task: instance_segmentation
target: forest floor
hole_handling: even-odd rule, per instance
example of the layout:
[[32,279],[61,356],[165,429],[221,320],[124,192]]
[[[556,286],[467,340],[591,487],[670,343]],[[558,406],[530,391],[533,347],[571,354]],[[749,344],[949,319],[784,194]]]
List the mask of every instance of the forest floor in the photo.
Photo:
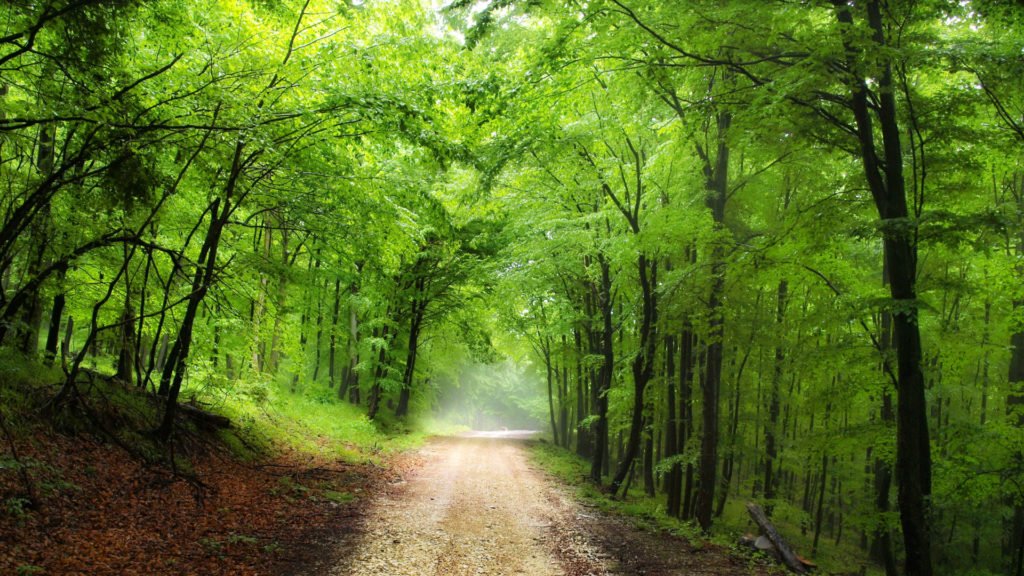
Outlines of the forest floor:
[[193,446],[187,455],[187,468],[172,471],[163,465],[147,464],[114,444],[85,435],[70,436],[41,431],[18,445],[18,457],[30,476],[32,498],[26,497],[23,481],[10,471],[14,464],[7,452],[0,461],[0,496],[6,507],[0,511],[0,574],[97,575],[267,575],[284,573],[309,562],[308,555],[320,552],[309,544],[354,524],[366,494],[378,492],[395,478],[396,471],[371,464],[347,464],[334,460],[314,460],[306,454],[281,453],[261,462],[244,462],[217,445]]
[[[268,575],[397,576],[524,575],[533,576],[628,575],[747,576],[772,573],[762,564],[708,543],[694,545],[670,534],[641,530],[630,520],[579,501],[564,484],[531,464],[526,440],[493,435],[436,438],[419,449],[393,454],[380,463],[351,464],[329,457],[311,457],[309,451],[281,451],[252,462],[243,461],[214,440],[196,436],[191,443],[180,443],[172,459],[182,464],[175,471],[129,454],[123,447],[89,434],[65,434],[39,427],[30,436],[7,436],[0,462],[0,575]],[[18,470],[27,471],[30,495]]]
[[296,565],[294,574],[344,576],[405,575],[409,576],[524,575],[534,576],[631,575],[663,576],[676,575],[698,576],[771,575],[770,568],[711,544],[694,545],[670,534],[642,531],[626,518],[607,514],[577,501],[561,483],[530,464],[525,442],[521,438],[481,434],[437,439],[419,451],[404,456],[406,475],[391,482],[363,508],[355,530],[340,530],[318,560],[303,566]]

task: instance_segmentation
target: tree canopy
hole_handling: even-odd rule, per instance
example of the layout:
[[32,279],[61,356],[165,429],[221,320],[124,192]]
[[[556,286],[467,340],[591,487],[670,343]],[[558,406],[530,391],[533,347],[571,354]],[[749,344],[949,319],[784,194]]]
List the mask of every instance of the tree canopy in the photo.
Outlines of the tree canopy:
[[592,481],[623,497],[633,481],[665,503],[665,512],[711,531],[740,525],[745,500],[760,501],[775,521],[798,530],[827,566],[870,565],[888,574],[1024,574],[1024,98],[1024,11],[1018,3],[985,1],[703,1],[669,4],[651,0],[424,2],[297,0],[49,0],[0,8],[0,345],[64,370],[49,408],[59,411],[81,393],[82,370],[100,369],[160,400],[163,418],[152,426],[157,441],[172,442],[181,399],[235,395],[265,401],[268,388],[358,405],[382,427],[441,412],[477,426],[544,425],[555,442],[590,460]]

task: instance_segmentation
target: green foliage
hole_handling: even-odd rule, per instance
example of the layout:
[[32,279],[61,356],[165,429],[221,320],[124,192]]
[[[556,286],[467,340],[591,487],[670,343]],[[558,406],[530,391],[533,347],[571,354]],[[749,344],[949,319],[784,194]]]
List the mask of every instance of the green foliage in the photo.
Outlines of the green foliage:
[[[723,345],[717,470],[729,471],[721,525],[740,528],[742,498],[763,496],[766,464],[786,486],[771,499],[781,524],[841,543],[819,548],[823,566],[867,564],[867,555],[847,547],[885,527],[898,539],[897,477],[884,507],[875,503],[874,478],[896,460],[896,427],[886,407],[900,406],[888,321],[909,316],[920,334],[933,462],[932,532],[963,557],[936,550],[936,564],[947,574],[1005,571],[1012,560],[1001,518],[1020,509],[1022,436],[1015,341],[1024,323],[1022,274],[1021,13],[998,2],[888,3],[880,13],[882,45],[870,25],[871,2],[834,3],[695,2],[682,8],[651,0],[604,0],[574,5],[528,1],[456,2],[438,10],[418,2],[360,3],[237,0],[196,5],[180,2],[7,3],[0,11],[7,30],[0,46],[0,383],[0,407],[15,436],[32,424],[33,410],[56,395],[54,421],[65,432],[92,430],[87,411],[66,408],[80,392],[116,438],[154,462],[166,456],[149,434],[178,402],[229,416],[236,429],[218,432],[226,444],[250,458],[279,445],[361,461],[415,443],[427,433],[470,425],[548,427],[566,447],[607,427],[613,441],[632,427],[635,361],[651,360],[641,416],[658,452],[650,471],[661,478],[700,459],[709,344]],[[883,280],[883,239],[910,241],[914,297],[894,298]],[[906,214],[879,212],[879,194],[903,187]],[[858,85],[876,124],[865,134],[852,111]],[[645,296],[657,341],[653,359],[644,347]],[[895,132],[882,139],[882,101],[891,96]],[[680,379],[682,336],[690,337],[689,380]],[[40,347],[65,341],[51,367]],[[874,166],[887,173],[883,188],[865,179]],[[669,427],[676,427],[676,454],[667,454]],[[179,417],[171,423],[189,432],[196,424]]]

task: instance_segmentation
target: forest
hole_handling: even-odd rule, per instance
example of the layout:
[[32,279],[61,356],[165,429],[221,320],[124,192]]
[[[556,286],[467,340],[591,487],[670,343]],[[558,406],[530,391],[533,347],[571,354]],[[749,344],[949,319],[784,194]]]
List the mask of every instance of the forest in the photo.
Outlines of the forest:
[[742,530],[746,501],[759,502],[778,525],[808,545],[801,553],[891,576],[1024,574],[1024,4],[997,0],[456,0],[448,2],[413,0],[41,0],[0,6],[0,367],[0,419],[15,419],[13,367],[48,375],[31,417],[55,419],[85,402],[99,373],[158,402],[144,434],[156,447],[174,444],[183,412],[210,419],[224,405],[261,409],[290,396],[346,406],[381,429],[405,431],[423,419],[443,416],[475,428],[543,426],[550,442],[587,460],[590,481],[615,498],[642,492],[664,513],[710,535]]

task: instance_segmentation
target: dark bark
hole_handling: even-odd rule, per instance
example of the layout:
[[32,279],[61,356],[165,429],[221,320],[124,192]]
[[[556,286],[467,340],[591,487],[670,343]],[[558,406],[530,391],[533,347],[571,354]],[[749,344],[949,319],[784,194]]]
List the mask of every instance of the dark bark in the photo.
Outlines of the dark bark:
[[[876,510],[881,517],[887,516],[890,509],[890,495],[892,480],[892,468],[888,460],[876,456],[873,467],[873,484]],[[874,531],[872,542],[872,557],[885,568],[886,576],[897,576],[896,556],[893,549],[892,534],[887,523],[881,521]],[[882,370],[887,373],[891,371],[892,337],[892,316],[888,310],[881,312],[879,346],[882,357]],[[895,419],[890,391],[887,386],[882,392],[882,403],[880,411],[881,422],[887,427],[891,427]],[[889,283],[887,266],[883,264],[883,285]]]
[[135,345],[136,341],[134,332],[135,322],[134,312],[130,302],[126,301],[122,314],[118,331],[119,336],[118,355],[116,370],[116,378],[125,383],[132,383],[134,378],[134,371],[136,359]]
[[644,483],[644,489],[646,494],[652,498],[655,494],[655,483],[653,471],[653,465],[655,457],[654,434],[653,418],[648,415],[644,429],[644,442],[642,468],[642,472]]
[[608,396],[614,371],[614,330],[612,320],[612,305],[610,266],[604,255],[600,254],[596,257],[600,268],[601,281],[597,286],[597,294],[595,299],[602,321],[602,329],[598,338],[603,362],[597,372],[597,382],[594,388],[595,410],[597,419],[594,425],[594,451],[590,475],[590,479],[597,484],[601,483],[602,473],[606,466],[608,458]]
[[[350,403],[358,406],[361,402],[358,366],[360,359],[359,346],[360,328],[357,305],[353,302],[349,308],[349,332],[347,341],[348,357],[348,363],[344,375],[344,385],[347,389]],[[354,296],[358,290],[358,284],[353,284],[352,291]]]
[[428,302],[426,292],[426,277],[419,277],[415,283],[415,294],[413,298],[410,316],[409,337],[406,363],[398,402],[395,414],[399,417],[407,416],[414,375],[420,334]]
[[382,391],[381,381],[385,375],[388,357],[387,351],[389,343],[391,339],[390,328],[390,322],[391,311],[390,306],[384,316],[389,320],[380,328],[379,338],[385,342],[379,347],[377,361],[374,370],[374,376],[367,399],[367,412],[369,419],[374,420],[380,408]]
[[[1018,428],[1024,428],[1024,327],[1016,320],[1010,338],[1011,353],[1008,371],[1008,391],[1006,397],[1006,409],[1009,423]],[[1011,575],[1018,576],[1024,575],[1024,505],[1019,498],[1006,498],[1013,510],[1012,520],[1005,523],[1008,530],[1006,541],[1009,546]],[[1020,264],[1024,249],[1024,233],[1016,239],[1015,246],[1010,250],[1018,263],[1014,268],[1018,276],[1024,275],[1024,264]],[[1017,214],[1021,214],[1024,207],[1024,181],[1022,177],[1022,187],[1016,190]],[[1012,318],[1019,318],[1021,309],[1024,305],[1024,299],[1014,298],[1012,302]],[[1024,453],[1018,452],[1012,456],[1018,469],[1024,465]],[[986,301],[986,316],[988,312],[988,305]]]
[[554,391],[553,388],[553,373],[551,349],[550,339],[545,336],[541,336],[539,344],[545,368],[550,425],[552,430],[553,439],[555,446],[560,445],[559,431],[556,423]]
[[286,272],[290,258],[290,235],[288,227],[282,222],[282,227],[280,235],[281,253],[281,261],[276,279],[277,287],[274,299],[274,318],[270,348],[269,362],[267,366],[271,374],[276,374],[280,368],[283,355],[281,347],[283,318],[286,314],[288,280]]
[[[670,335],[665,337],[665,354],[666,366],[665,371],[667,390],[666,406],[667,412],[665,435],[665,457],[671,459],[678,456],[680,452],[678,429],[681,427],[677,421],[676,377],[675,370],[676,338]],[[681,510],[682,468],[678,460],[673,460],[665,479],[665,491],[667,495],[666,512],[671,517],[679,517]]]
[[773,477],[775,461],[778,456],[776,441],[776,430],[778,425],[780,410],[781,381],[783,373],[783,364],[785,360],[785,350],[782,344],[783,340],[783,324],[788,293],[788,283],[786,279],[781,279],[778,285],[776,313],[777,341],[775,349],[774,365],[769,399],[768,420],[765,429],[765,459],[764,480],[765,514],[771,517],[773,506],[771,501],[776,498],[775,481]]
[[176,354],[172,349],[172,360],[165,369],[161,379],[160,388],[167,392],[163,418],[155,433],[159,440],[166,442],[173,432],[179,394],[185,371],[187,358],[192,341],[192,328],[200,304],[215,280],[216,260],[222,231],[233,213],[232,199],[242,174],[244,142],[240,139],[236,143],[229,173],[225,185],[223,199],[217,198],[210,205],[208,209],[210,221],[193,277],[192,290],[187,300],[186,310],[175,343]]
[[576,454],[588,459],[591,455],[591,435],[583,423],[588,415],[586,398],[589,392],[586,385],[587,381],[584,377],[583,358],[586,352],[583,346],[580,328],[573,328],[574,343],[576,352],[575,365],[576,401],[575,419],[576,435]]
[[[337,333],[340,309],[341,297],[340,293],[341,287],[341,279],[335,279],[334,286],[334,293],[331,323],[329,334],[328,365],[328,384],[329,388],[334,388],[336,380],[336,364],[337,342]],[[339,395],[344,398],[344,390],[339,389]]]
[[[702,381],[702,416],[703,426],[699,470],[699,483],[695,516],[702,529],[707,530],[711,527],[716,481],[719,437],[719,401],[722,371],[724,330],[724,319],[722,313],[722,297],[725,285],[725,249],[720,240],[716,241],[711,248],[710,260],[711,282],[708,303],[709,329],[704,377]],[[731,121],[731,115],[727,112],[718,112],[716,119],[717,152],[713,161],[705,152],[699,151],[704,163],[704,173],[706,180],[706,205],[711,211],[716,230],[723,230],[727,196],[729,153],[726,137]]]
[[172,354],[172,360],[165,368],[161,381],[160,389],[166,391],[166,401],[162,421],[154,433],[158,439],[165,442],[169,439],[173,431],[178,404],[177,400],[180,392],[192,339],[193,326],[200,305],[214,279],[217,253],[222,230],[231,214],[230,193],[238,179],[239,163],[242,146],[240,142],[236,148],[236,155],[231,177],[229,181],[229,192],[222,206],[219,198],[213,201],[210,208],[210,223],[193,278],[192,288]]
[[[314,369],[311,380],[314,384],[318,379],[321,368],[322,345],[323,331],[323,291],[318,277],[316,283],[316,332],[314,346]],[[321,262],[318,257],[315,263],[315,268],[318,273],[321,266]]]
[[[882,224],[885,259],[890,275],[890,293],[894,308],[893,318],[897,373],[897,453],[898,499],[906,553],[905,570],[908,576],[932,576],[931,541],[928,519],[931,488],[931,459],[924,380],[921,365],[922,353],[915,282],[917,274],[916,249],[910,223],[903,172],[903,161],[891,61],[876,54],[888,54],[881,4],[877,0],[872,0],[865,3],[867,21],[877,53],[871,55],[879,68],[876,104],[870,102],[867,80],[857,75],[848,79],[862,165]],[[847,34],[854,24],[850,0],[833,0],[843,36],[849,70],[862,69],[858,60],[867,56]],[[876,141],[873,114],[877,119],[882,141],[880,150]]]
[[[563,359],[561,366],[561,377],[559,383],[559,431],[562,442],[561,446],[568,449],[571,444],[571,432],[569,429],[569,403],[568,363]],[[566,334],[561,335],[561,348],[563,351],[567,350],[567,345]]]
[[[693,399],[693,384],[695,375],[697,339],[689,323],[685,323],[683,332],[681,336],[679,377],[680,387],[680,414],[682,422],[679,432],[679,445],[681,452],[693,436],[694,422]],[[694,477],[695,469],[692,462],[688,462],[685,468],[681,516],[684,520],[693,518],[695,496],[694,491]],[[691,255],[695,256],[695,251],[691,251]]]
[[52,366],[57,356],[63,314],[66,303],[65,292],[61,289],[58,293],[54,295],[49,322],[47,335],[47,339],[44,350],[44,358],[45,362],[48,366]]
[[827,454],[823,454],[821,462],[821,473],[819,485],[819,491],[815,516],[815,530],[813,538],[812,555],[817,553],[820,535],[823,523],[823,514],[825,494],[827,478],[828,463],[829,459]]
[[655,288],[657,280],[657,262],[649,263],[645,255],[641,253],[638,257],[637,264],[640,279],[642,304],[642,319],[639,331],[640,348],[632,364],[634,391],[631,424],[629,436],[614,477],[608,489],[613,495],[617,492],[639,451],[643,428],[644,394],[653,373],[653,366],[655,361],[656,341],[654,330],[657,318]]

